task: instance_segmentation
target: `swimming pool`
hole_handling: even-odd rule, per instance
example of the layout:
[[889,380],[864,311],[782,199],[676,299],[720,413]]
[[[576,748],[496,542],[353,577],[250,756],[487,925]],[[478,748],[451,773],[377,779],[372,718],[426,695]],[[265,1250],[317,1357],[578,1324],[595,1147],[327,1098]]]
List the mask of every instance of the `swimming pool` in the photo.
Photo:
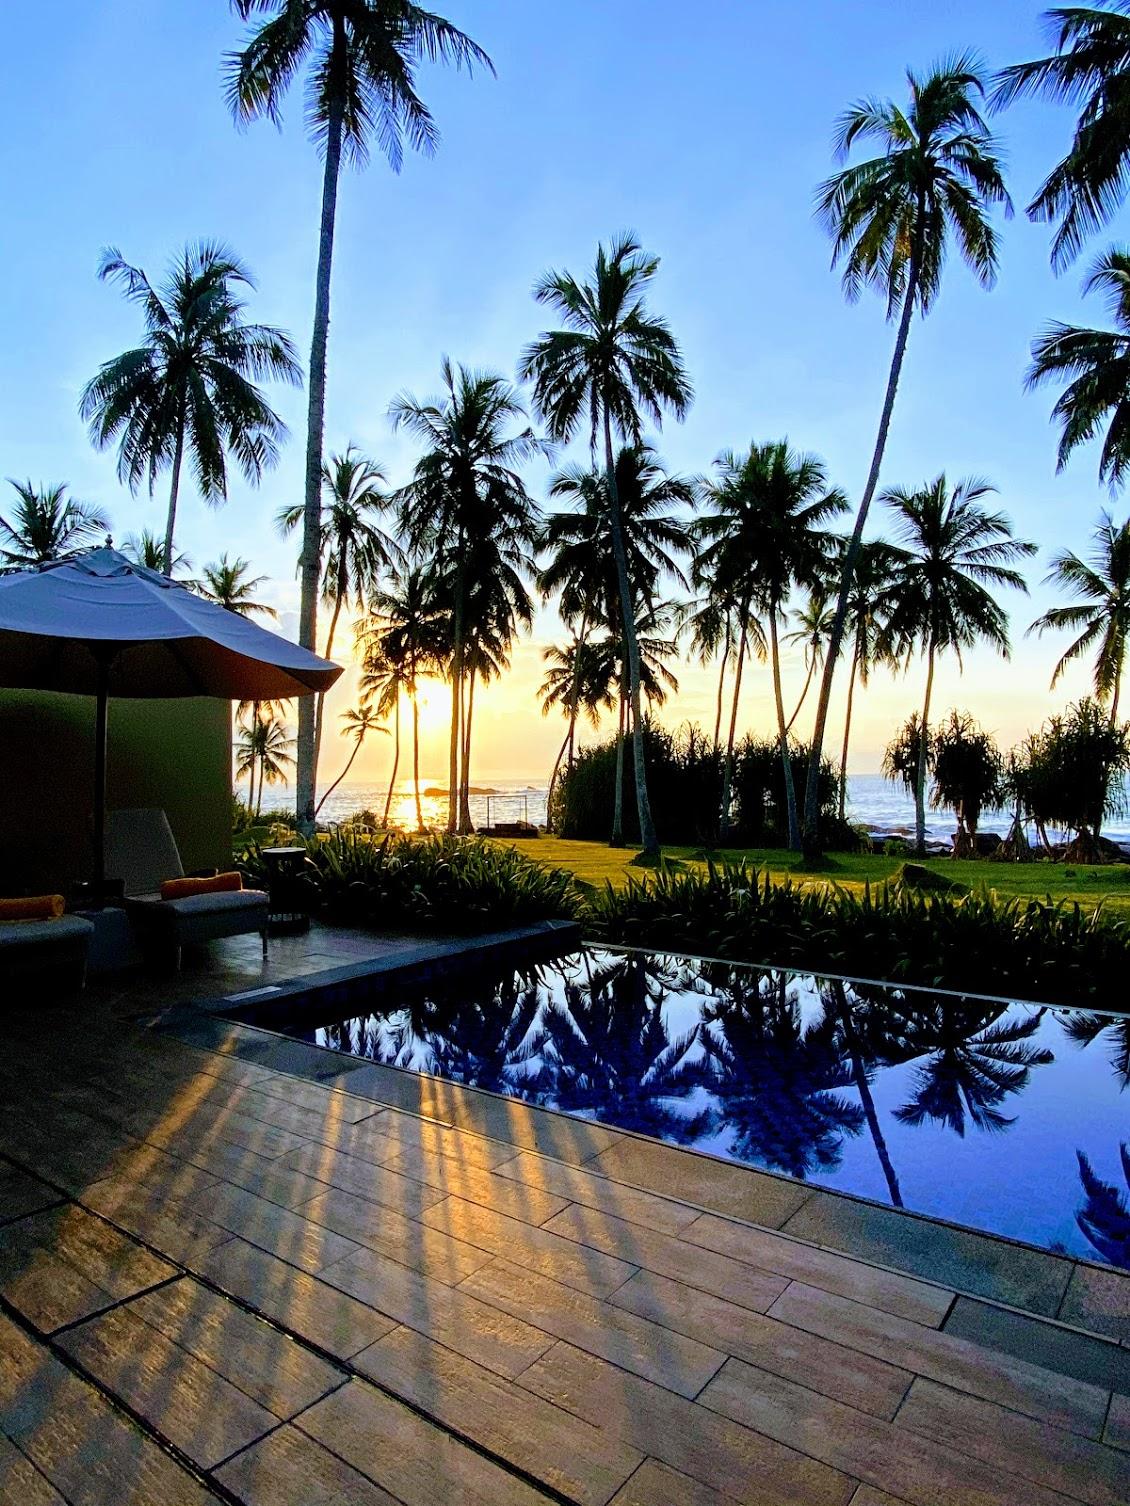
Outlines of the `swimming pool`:
[[302,996],[287,1034],[376,1062],[430,1074],[928,1215],[1130,1269],[1130,1018],[654,954],[587,948],[547,962],[501,965],[434,985],[378,985],[349,1019],[321,1019],[316,990]]

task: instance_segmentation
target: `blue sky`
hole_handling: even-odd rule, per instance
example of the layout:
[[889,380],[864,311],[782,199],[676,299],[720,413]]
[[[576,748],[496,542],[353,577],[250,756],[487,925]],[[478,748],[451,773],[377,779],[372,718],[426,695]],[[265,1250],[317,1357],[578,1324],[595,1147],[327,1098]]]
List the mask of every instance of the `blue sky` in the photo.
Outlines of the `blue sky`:
[[[902,95],[905,69],[972,46],[994,67],[1041,52],[1040,7],[1025,0],[847,3],[843,0],[702,0],[693,10],[669,0],[449,0],[444,9],[493,55],[497,80],[424,70],[420,83],[444,137],[435,159],[408,158],[399,178],[380,160],[343,177],[333,293],[327,445],[359,444],[401,480],[412,454],[384,417],[396,391],[432,392],[441,355],[512,373],[520,349],[543,325],[528,289],[546,266],[585,267],[599,238],[629,226],[663,259],[653,298],[680,338],[698,395],[687,423],[665,429],[659,447],[673,468],[700,473],[721,449],[781,435],[826,457],[832,477],[857,497],[868,463],[893,334],[875,297],[846,306],[811,206],[814,187],[831,169],[830,136],[837,112],[862,93]],[[113,457],[92,451],[76,412],[78,391],[100,362],[135,340],[136,314],[94,276],[100,248],[110,243],[155,274],[187,238],[223,237],[256,273],[255,315],[290,329],[304,353],[309,339],[320,171],[294,96],[281,133],[265,123],[237,132],[221,95],[220,58],[240,41],[241,25],[219,0],[43,0],[8,14],[0,83],[0,166],[6,203],[0,300],[5,353],[0,422],[0,474],[59,482],[110,509],[117,537],[163,520],[164,498],[130,497],[116,482]],[[1032,337],[1048,318],[1080,318],[1083,265],[1056,279],[1047,265],[1048,231],[1020,216],[1004,228],[1000,285],[989,295],[955,262],[931,319],[914,327],[883,479],[893,484],[977,472],[995,481],[1018,530],[1041,545],[1036,584],[1050,549],[1082,547],[1105,496],[1091,452],[1056,477],[1051,393],[1025,394],[1021,381]],[[177,541],[198,564],[225,549],[248,556],[271,580],[268,595],[293,623],[293,548],[276,537],[270,519],[301,490],[303,398],[275,392],[294,437],[259,493],[237,483],[221,512],[186,497]],[[965,704],[1008,741],[1046,714],[1053,642],[1024,643],[1019,632],[1049,599],[1014,603],[1017,649],[1011,666],[977,654],[960,682],[943,673],[938,705]],[[539,772],[558,733],[539,719],[502,729],[529,701],[552,620],[543,619],[484,723],[482,775]],[[1026,103],[999,120],[1015,201],[1025,203],[1067,141],[1069,113]],[[918,700],[920,675],[876,686],[861,709],[857,767],[874,769],[890,726]],[[688,672],[676,716],[710,717],[710,680]],[[768,683],[756,673],[744,722],[770,725]],[[1092,256],[1125,228],[1094,239]],[[1053,698],[1080,692],[1080,677]]]

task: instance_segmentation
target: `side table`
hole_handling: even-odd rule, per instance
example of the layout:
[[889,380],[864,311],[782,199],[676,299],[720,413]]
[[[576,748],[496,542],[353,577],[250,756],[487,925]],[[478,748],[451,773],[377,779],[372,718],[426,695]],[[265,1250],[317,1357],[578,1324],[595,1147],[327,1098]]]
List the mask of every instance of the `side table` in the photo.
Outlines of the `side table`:
[[309,930],[310,918],[311,884],[306,872],[308,854],[303,846],[280,846],[260,848],[267,872],[268,902],[267,928],[271,934],[281,935],[301,934]]

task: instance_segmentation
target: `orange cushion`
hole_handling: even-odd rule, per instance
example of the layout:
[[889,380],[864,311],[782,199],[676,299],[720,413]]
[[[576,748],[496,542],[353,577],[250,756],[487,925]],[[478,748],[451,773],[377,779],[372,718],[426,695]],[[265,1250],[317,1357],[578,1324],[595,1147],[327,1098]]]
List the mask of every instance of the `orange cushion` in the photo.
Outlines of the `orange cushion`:
[[167,900],[180,899],[198,895],[242,890],[242,876],[237,872],[228,872],[205,878],[177,878],[164,881],[161,886],[161,898]]
[[21,898],[0,899],[0,921],[39,920],[58,918],[64,914],[65,905],[63,896],[55,894]]

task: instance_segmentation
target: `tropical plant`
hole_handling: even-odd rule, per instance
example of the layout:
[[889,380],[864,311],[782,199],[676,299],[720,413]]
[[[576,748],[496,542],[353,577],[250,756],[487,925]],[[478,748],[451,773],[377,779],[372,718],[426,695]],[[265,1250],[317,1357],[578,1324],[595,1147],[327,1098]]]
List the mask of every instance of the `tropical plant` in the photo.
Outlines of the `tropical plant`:
[[1034,221],[1060,221],[1052,245],[1052,264],[1060,270],[1074,259],[1087,236],[1108,222],[1125,197],[1130,156],[1130,18],[1124,0],[1110,0],[1100,5],[1059,7],[1044,14],[1054,51],[1050,56],[1006,68],[996,77],[993,100],[1003,106],[1019,97],[1038,94],[1054,102],[1081,105],[1070,149],[1049,175],[1026,211]]
[[818,775],[835,671],[845,631],[853,581],[871,503],[877,488],[912,319],[916,311],[925,317],[937,299],[952,243],[983,287],[992,287],[997,271],[997,238],[989,217],[994,205],[1012,213],[994,140],[978,108],[986,88],[981,70],[970,53],[943,60],[924,76],[909,73],[910,103],[905,109],[888,100],[866,99],[848,108],[838,124],[835,149],[844,160],[858,142],[875,140],[881,154],[844,168],[819,187],[816,212],[833,238],[833,265],[844,262],[843,287],[850,302],[867,286],[874,287],[886,300],[888,320],[899,319],[872,459],[844,558],[834,620],[820,686],[804,818],[806,849],[815,853],[819,845]]
[[342,714],[342,720],[345,724],[342,736],[353,736],[353,745],[346,763],[338,776],[327,789],[319,802],[315,812],[316,817],[333,792],[346,778],[368,734],[374,731],[386,733],[388,729],[381,725],[379,713],[374,707],[362,703],[359,707],[346,709]]
[[[273,715],[261,716],[255,718],[249,726],[242,728],[237,746],[237,776],[247,776],[250,782],[248,802],[258,819],[261,812],[264,784],[284,783],[295,762],[292,752],[294,741],[283,722]],[[258,792],[254,787],[254,775],[257,766],[259,774]]]
[[899,551],[883,540],[871,540],[861,545],[853,578],[844,627],[852,644],[840,765],[838,816],[841,823],[846,819],[847,775],[855,686],[867,687],[873,668],[882,663],[891,663],[887,619],[892,603],[891,596],[895,583],[895,568],[899,560]]
[[1108,513],[1103,513],[1093,533],[1095,547],[1088,562],[1067,550],[1054,556],[1045,584],[1058,586],[1077,600],[1071,605],[1052,608],[1032,624],[1028,631],[1040,635],[1049,630],[1082,630],[1056,663],[1051,682],[1053,690],[1068,666],[1090,651],[1095,650],[1093,677],[1095,697],[1101,702],[1109,702],[1111,723],[1117,724],[1122,677],[1130,635],[1130,520],[1117,527]]
[[786,733],[790,732],[806,701],[815,671],[822,665],[833,620],[833,613],[829,605],[829,592],[821,581],[811,588],[804,604],[793,609],[792,616],[796,626],[792,632],[783,635],[782,643],[801,648],[806,673],[798,701],[786,725]]
[[602,438],[613,551],[617,579],[620,623],[624,632],[633,733],[633,757],[639,823],[644,856],[658,858],[659,844],[649,804],[644,752],[639,650],[636,638],[636,599],[633,592],[615,460],[614,435],[636,446],[642,439],[642,414],[660,427],[665,409],[682,419],[691,403],[692,391],[677,344],[665,321],[647,311],[645,295],[658,269],[659,260],[644,253],[634,237],[628,233],[599,248],[590,281],[580,282],[569,273],[548,272],[535,287],[534,297],[560,314],[565,328],[543,333],[521,356],[520,377],[533,383],[535,407],[555,440],[567,442],[586,427],[593,452]]
[[[311,135],[324,157],[322,196],[310,365],[300,581],[299,639],[302,646],[316,650],[320,562],[323,441],[331,277],[340,168],[343,160],[364,167],[373,140],[395,173],[401,168],[404,142],[430,156],[439,141],[433,117],[415,88],[420,61],[442,62],[472,71],[477,64],[494,71],[489,57],[472,40],[445,19],[408,0],[230,0],[240,20],[266,16],[237,53],[227,58],[227,97],[234,115],[241,122],[264,116],[278,123],[284,96],[304,65],[309,67],[306,118]],[[309,697],[300,702],[296,810],[301,825],[311,825],[315,798],[315,713]]]
[[0,516],[0,573],[31,568],[63,557],[94,542],[99,534],[108,535],[110,524],[108,516],[100,507],[67,497],[65,484],[38,488],[29,480],[23,483],[8,479],[17,499],[13,510],[6,516]]
[[566,646],[552,645],[542,652],[547,667],[538,693],[543,716],[547,716],[555,709],[562,711],[567,721],[567,730],[553,766],[547,793],[547,813],[552,811],[557,780],[562,761],[568,755],[566,769],[572,769],[575,753],[574,742],[578,714],[583,713],[594,728],[598,725],[601,710],[611,709],[615,702],[609,683],[604,644],[585,643],[576,635]]
[[[384,490],[385,474],[376,463],[360,454],[351,444],[343,454],[331,456],[322,468],[323,504],[319,555],[321,563],[321,599],[331,612],[323,657],[331,659],[336,631],[342,610],[363,610],[367,594],[374,588],[382,570],[389,570],[402,558],[398,543],[375,520],[392,506],[390,497]],[[304,504],[296,503],[281,510],[276,521],[284,535],[293,532],[304,520]],[[320,758],[325,691],[317,696],[314,759],[315,789]]]
[[1004,769],[1000,751],[992,735],[984,731],[967,713],[951,710],[948,716],[932,734],[931,763],[933,778],[931,805],[934,809],[953,809],[958,822],[953,845],[953,858],[975,857],[977,829],[982,809],[997,808],[1004,794]]
[[175,556],[174,537],[182,468],[186,455],[200,495],[213,506],[227,499],[229,456],[247,480],[255,484],[276,460],[286,428],[255,383],[268,378],[298,386],[302,373],[290,337],[276,327],[246,322],[242,289],[255,287],[249,273],[229,249],[217,242],[188,245],[159,285],[153,286],[142,269],[128,264],[114,247],[102,253],[99,278],[120,284],[127,300],[140,308],[145,329],[144,343],[103,364],[81,393],[80,412],[98,449],[118,442],[118,475],[134,492],[144,480],[152,494],[158,476],[168,468],[171,478],[163,554],[169,576]]
[[[124,541],[123,552],[136,563],[157,573],[166,574],[164,566],[164,539],[148,529],[144,529],[138,534],[129,534]],[[175,550],[171,571],[167,574],[174,579],[178,572],[192,570],[191,561],[185,553]]]
[[526,421],[526,413],[514,388],[501,376],[454,365],[445,357],[442,364],[443,395],[423,402],[405,393],[395,399],[390,411],[394,426],[405,429],[425,447],[400,495],[402,527],[415,556],[427,563],[434,598],[445,603],[451,621],[449,675],[453,695],[449,745],[448,832],[459,830],[459,794],[467,761],[463,730],[471,583],[504,577],[514,607],[524,592],[520,575],[533,569],[529,555],[540,525],[540,514],[517,468],[546,450]]
[[1022,786],[1027,807],[1047,847],[1046,827],[1057,826],[1077,834],[1063,855],[1066,862],[1099,863],[1104,855],[1100,839],[1103,819],[1123,813],[1128,802],[1123,777],[1130,772],[1130,724],[1113,724],[1099,703],[1087,698],[1071,705],[1065,714],[1050,717],[1039,732],[1027,739]]
[[[753,610],[762,614],[767,622],[780,753],[785,773],[789,846],[800,848],[800,831],[790,757],[781,678],[779,627],[794,587],[817,592],[824,582],[837,544],[824,525],[848,507],[842,492],[829,486],[825,468],[817,456],[791,451],[786,441],[752,444],[746,454],[723,453],[716,463],[718,479],[705,490],[706,513],[699,519],[700,561],[710,572],[717,588],[741,600],[743,617]],[[729,821],[724,791],[722,822],[724,831]]]
[[1084,284],[1084,292],[1104,294],[1115,331],[1052,322],[1032,345],[1033,360],[1025,379],[1030,389],[1056,380],[1067,383],[1053,407],[1052,418],[1061,425],[1056,468],[1062,472],[1073,450],[1105,431],[1099,462],[1099,476],[1113,488],[1124,482],[1130,462],[1130,252],[1113,248],[1096,262]]
[[916,787],[916,853],[924,853],[927,757],[934,672],[938,656],[950,651],[961,665],[964,652],[983,640],[1005,657],[1009,654],[1008,618],[996,595],[1004,588],[1028,591],[1023,577],[1012,563],[1035,552],[1034,544],[1015,538],[1006,515],[989,511],[981,504],[996,489],[980,478],[969,478],[950,487],[943,473],[919,489],[891,488],[881,498],[894,515],[897,538],[903,553],[894,573],[889,631],[894,651],[907,659],[920,650],[927,665],[921,720],[923,730]]
[[1128,1193],[1121,1192],[1116,1184],[1104,1182],[1096,1173],[1088,1157],[1081,1151],[1077,1151],[1080,1179],[1085,1196],[1084,1206],[1076,1216],[1076,1222],[1083,1235],[1104,1260],[1120,1269],[1130,1270],[1130,1177],[1130,1144],[1123,1142],[1119,1148],[1122,1173]]
[[259,615],[277,618],[277,612],[273,607],[256,599],[255,594],[268,580],[263,576],[249,578],[250,561],[238,556],[232,561],[225,551],[218,560],[203,567],[200,591],[208,599],[227,610],[248,618]]

